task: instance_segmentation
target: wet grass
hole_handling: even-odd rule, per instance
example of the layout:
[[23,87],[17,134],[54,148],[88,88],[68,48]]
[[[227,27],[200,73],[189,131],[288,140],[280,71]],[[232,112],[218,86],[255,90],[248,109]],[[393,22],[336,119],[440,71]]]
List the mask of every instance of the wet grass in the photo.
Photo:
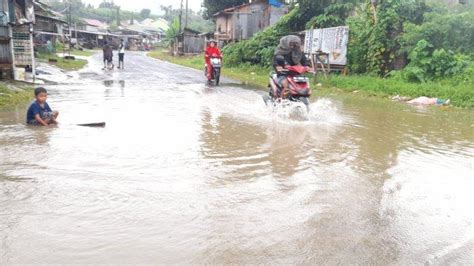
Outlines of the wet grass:
[[[64,70],[69,71],[78,70],[83,68],[88,62],[87,60],[79,59],[71,60],[60,57],[55,54],[51,54],[39,53],[37,57],[37,60],[41,62],[48,63]],[[58,62],[49,62],[50,59],[56,60]]]
[[[412,83],[400,79],[392,78],[383,78],[365,75],[353,75],[345,76],[334,74],[327,77],[320,76],[316,79],[312,79],[313,83],[311,87],[319,89],[323,94],[332,93],[357,92],[363,96],[367,96],[388,97],[397,95],[411,97],[415,98],[421,96],[434,97],[451,100],[451,105],[466,108],[474,108],[474,85],[466,83],[458,83],[448,80],[440,82]],[[249,85],[262,88],[266,88],[268,81],[268,73],[272,70],[269,68],[265,68],[248,65],[244,65],[237,67],[228,67],[224,66],[222,73],[225,76],[237,80]],[[178,57],[172,56],[164,50],[157,50],[149,53],[151,57],[200,70],[204,70],[204,55]],[[317,83],[321,83],[321,86],[316,86]]]
[[25,103],[34,98],[33,95],[33,89],[30,87],[25,87],[21,85],[18,85],[10,83],[7,86],[7,83],[0,81],[0,110],[4,110],[12,107],[16,105]]
[[450,99],[453,106],[468,108],[474,108],[474,85],[466,83],[456,83],[449,80],[437,82],[413,83],[394,78],[389,78],[385,79],[366,75],[353,75],[349,76],[335,75],[331,75],[327,78],[323,78],[319,81],[326,87],[331,87],[340,89],[347,92],[351,92],[358,91],[373,96],[389,96],[400,95],[414,98],[421,96],[434,97],[444,99]]
[[89,50],[85,49],[83,50],[75,50],[71,51],[71,55],[78,56],[84,56],[86,57],[91,56],[96,52],[93,50]]
[[[268,81],[268,74],[270,69],[261,68],[261,67],[250,66],[246,66],[236,67],[224,67],[222,70],[222,75],[229,78],[241,81],[245,84],[256,87],[266,88]],[[156,50],[149,53],[148,52],[148,56],[158,59],[176,64],[185,66],[199,70],[202,70],[204,74],[204,64],[205,64],[203,55],[191,56],[185,56],[179,57],[171,56],[167,51],[163,50]]]

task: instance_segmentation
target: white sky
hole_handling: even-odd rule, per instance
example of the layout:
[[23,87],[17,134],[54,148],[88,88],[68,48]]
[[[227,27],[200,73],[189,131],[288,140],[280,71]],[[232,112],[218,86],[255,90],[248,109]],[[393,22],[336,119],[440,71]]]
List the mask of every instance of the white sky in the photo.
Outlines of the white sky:
[[[146,8],[151,9],[153,14],[160,14],[160,5],[166,5],[164,6],[172,5],[177,8],[180,6],[181,0],[114,0],[114,3],[122,7],[122,9],[132,11],[140,12],[140,10]],[[198,11],[201,9],[202,0],[188,0],[188,4],[191,9]],[[91,4],[96,7],[104,0],[82,0],[83,3]],[[183,6],[185,6],[186,0],[183,0]]]

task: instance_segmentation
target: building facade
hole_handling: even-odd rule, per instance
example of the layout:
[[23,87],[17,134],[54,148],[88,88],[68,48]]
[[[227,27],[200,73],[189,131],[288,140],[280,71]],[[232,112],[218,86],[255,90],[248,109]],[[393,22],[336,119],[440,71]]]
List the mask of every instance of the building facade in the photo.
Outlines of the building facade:
[[226,9],[219,12],[213,16],[216,22],[216,30],[214,36],[218,41],[227,42],[239,41],[253,37],[255,33],[259,32],[266,28],[275,24],[288,10],[286,6],[281,4],[274,4],[275,1],[254,0],[250,3]]
[[34,71],[35,67],[35,62],[33,48],[33,24],[35,23],[34,4],[33,0],[0,0],[0,75],[3,77],[25,80],[25,69],[28,68]]

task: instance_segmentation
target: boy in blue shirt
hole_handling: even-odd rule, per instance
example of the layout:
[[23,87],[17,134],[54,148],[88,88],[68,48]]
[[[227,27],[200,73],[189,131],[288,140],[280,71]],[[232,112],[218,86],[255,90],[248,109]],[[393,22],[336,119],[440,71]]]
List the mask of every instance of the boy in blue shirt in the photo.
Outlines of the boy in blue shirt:
[[51,124],[56,124],[56,120],[59,114],[59,111],[52,111],[50,107],[46,101],[47,97],[47,92],[45,88],[39,87],[34,90],[36,100],[32,103],[28,109],[27,114],[27,124],[34,125],[43,126],[47,126]]

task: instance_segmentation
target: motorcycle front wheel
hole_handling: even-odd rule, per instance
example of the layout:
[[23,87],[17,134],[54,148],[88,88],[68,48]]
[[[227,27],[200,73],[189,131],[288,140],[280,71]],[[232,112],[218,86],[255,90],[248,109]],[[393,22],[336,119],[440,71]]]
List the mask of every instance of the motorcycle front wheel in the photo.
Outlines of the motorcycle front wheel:
[[307,97],[299,97],[299,101],[302,102],[306,107],[308,112],[310,110],[309,107],[310,103],[309,102],[309,98]]
[[220,85],[219,84],[220,78],[220,70],[219,68],[215,68],[214,71],[214,77],[216,86]]

